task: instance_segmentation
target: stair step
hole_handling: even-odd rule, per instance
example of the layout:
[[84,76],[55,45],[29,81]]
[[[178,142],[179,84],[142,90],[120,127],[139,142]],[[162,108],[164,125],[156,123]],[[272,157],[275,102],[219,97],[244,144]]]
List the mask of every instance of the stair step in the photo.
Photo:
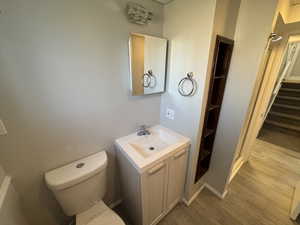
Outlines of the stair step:
[[294,92],[300,92],[300,89],[292,88],[281,88],[280,91],[283,90],[281,91]]
[[283,82],[285,84],[296,84],[300,85],[300,80],[288,80],[284,79]]
[[290,119],[299,120],[300,120],[300,116],[297,116],[285,113],[270,111],[269,113],[272,115],[283,117]]
[[300,132],[296,130],[293,130],[277,126],[271,125],[273,124],[264,123],[263,125],[263,129],[271,130],[274,131],[283,133],[289,135],[295,136],[300,138]]
[[[279,115],[275,113],[276,114],[272,113],[269,113],[267,117],[267,120],[281,123],[289,125],[299,127],[300,129],[300,120],[298,120],[291,118],[287,116],[282,116],[281,114],[285,112],[277,112],[280,113]],[[293,116],[297,116],[299,115],[292,114],[288,114]]]
[[291,105],[275,103],[276,104],[273,104],[270,111],[275,112],[282,113],[290,115],[292,115],[300,117],[300,106]]
[[295,89],[293,88],[299,89],[300,87],[300,83],[298,82],[283,82],[282,84],[282,88],[292,88]]
[[297,97],[300,98],[300,88],[296,89],[297,88],[281,88],[279,91],[278,95],[281,96]]
[[280,127],[281,128],[285,128],[287,129],[296,131],[300,132],[300,127],[287,124],[279,122],[269,120],[265,120],[265,123],[268,124]]
[[276,104],[281,104],[295,106],[300,107],[300,101],[290,100],[290,98],[286,99],[287,98],[280,98],[277,96],[274,102]]
[[300,112],[300,107],[298,106],[289,105],[277,103],[274,103],[274,106],[285,108],[290,109],[299,110]]
[[300,97],[285,96],[278,95],[277,98],[287,100],[291,100],[300,101]]

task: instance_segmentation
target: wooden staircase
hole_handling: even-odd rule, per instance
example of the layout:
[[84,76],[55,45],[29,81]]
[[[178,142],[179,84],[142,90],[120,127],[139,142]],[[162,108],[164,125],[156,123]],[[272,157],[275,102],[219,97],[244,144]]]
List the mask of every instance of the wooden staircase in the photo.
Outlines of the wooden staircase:
[[265,121],[264,127],[278,130],[299,135],[300,133],[300,83],[283,82],[282,86],[279,91],[277,96]]

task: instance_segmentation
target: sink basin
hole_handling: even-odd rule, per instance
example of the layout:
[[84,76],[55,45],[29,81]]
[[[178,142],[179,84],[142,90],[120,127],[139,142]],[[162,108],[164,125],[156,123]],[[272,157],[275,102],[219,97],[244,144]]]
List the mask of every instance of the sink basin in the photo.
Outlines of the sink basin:
[[174,151],[180,148],[184,148],[191,143],[189,139],[169,129],[159,125],[149,128],[150,135],[140,136],[135,133],[118,139],[117,138],[116,143],[119,149],[125,153],[130,160],[134,163],[137,169],[142,170],[146,167],[150,165],[159,159],[166,157]]
[[135,140],[129,141],[129,143],[133,148],[136,151],[144,157],[148,157],[153,155],[154,154],[167,148],[172,145],[176,144],[176,142],[180,141],[178,138],[171,135],[166,132],[166,130],[160,129],[151,129],[150,134],[151,135],[140,136]]

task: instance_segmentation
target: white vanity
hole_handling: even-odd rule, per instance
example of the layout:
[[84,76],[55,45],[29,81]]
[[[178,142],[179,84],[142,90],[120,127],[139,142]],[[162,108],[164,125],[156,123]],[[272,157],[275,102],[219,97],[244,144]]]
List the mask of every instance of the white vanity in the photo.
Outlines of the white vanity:
[[150,135],[139,136],[135,133],[125,137],[116,140],[118,151],[117,157],[120,169],[122,186],[123,202],[129,216],[134,225],[153,225],[159,222],[182,198],[186,176],[188,153],[190,143],[189,139],[169,129],[159,126],[155,126],[149,129]]

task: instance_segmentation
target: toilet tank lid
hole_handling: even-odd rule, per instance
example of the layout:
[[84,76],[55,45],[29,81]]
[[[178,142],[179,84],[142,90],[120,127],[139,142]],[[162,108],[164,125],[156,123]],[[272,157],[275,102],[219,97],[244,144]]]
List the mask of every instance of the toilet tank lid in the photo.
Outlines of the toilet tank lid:
[[62,167],[50,171],[45,174],[45,180],[48,187],[52,190],[59,190],[67,188],[72,186],[83,181],[100,172],[106,168],[107,164],[107,156],[105,151],[100,152],[87,157],[80,160],[75,161]]

